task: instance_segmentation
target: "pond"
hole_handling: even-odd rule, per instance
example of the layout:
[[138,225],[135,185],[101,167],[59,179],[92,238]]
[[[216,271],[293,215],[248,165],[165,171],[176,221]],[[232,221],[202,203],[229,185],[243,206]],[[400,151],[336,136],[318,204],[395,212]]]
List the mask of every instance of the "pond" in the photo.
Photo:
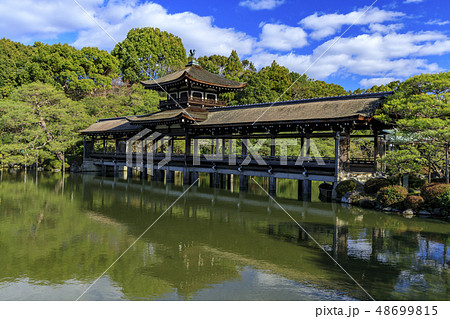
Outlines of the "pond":
[[[450,224],[446,221],[390,215],[381,212],[316,201],[308,202],[276,197],[285,212],[253,182],[248,193],[210,188],[204,176],[197,186],[186,191],[177,179],[175,184],[85,175],[40,174],[17,172],[2,172],[0,187],[0,300],[75,300],[86,291],[80,300],[370,300],[369,294],[377,300],[449,300],[449,244]],[[294,198],[296,191],[292,183],[279,181],[279,195]],[[343,270],[334,263],[333,258],[362,286],[357,285]],[[109,270],[87,291],[88,287],[110,266]],[[286,211],[303,227],[305,232],[288,216]],[[145,230],[156,221],[154,225],[141,237]],[[122,257],[117,258],[135,242]],[[329,256],[315,242],[320,244]]]

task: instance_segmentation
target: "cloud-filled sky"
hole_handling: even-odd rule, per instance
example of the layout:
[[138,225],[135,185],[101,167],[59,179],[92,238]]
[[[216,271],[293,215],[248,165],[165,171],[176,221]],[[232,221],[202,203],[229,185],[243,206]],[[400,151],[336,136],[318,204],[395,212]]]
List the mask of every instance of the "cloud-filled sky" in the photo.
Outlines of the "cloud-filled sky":
[[186,50],[196,49],[197,56],[216,54],[228,56],[234,48],[240,57],[249,59],[260,69],[275,60],[295,72],[305,73],[310,77],[340,84],[347,89],[364,88],[407,78],[415,74],[444,71],[450,68],[450,2],[441,0],[419,0],[375,1],[323,0],[309,1],[287,0],[230,0],[226,1],[196,0],[189,1],[171,0],[140,1],[136,0],[0,0],[0,36],[31,45],[36,41],[48,43],[68,43],[76,47],[95,46],[110,51],[115,47],[115,41],[122,41],[131,28],[142,27],[157,27],[181,37]]

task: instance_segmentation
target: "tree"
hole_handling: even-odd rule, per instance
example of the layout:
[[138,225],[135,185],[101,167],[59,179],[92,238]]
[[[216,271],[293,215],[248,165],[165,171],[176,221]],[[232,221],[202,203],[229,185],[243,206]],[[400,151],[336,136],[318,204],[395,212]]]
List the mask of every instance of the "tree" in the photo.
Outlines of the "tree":
[[34,46],[35,50],[30,62],[27,66],[27,70],[29,74],[31,81],[48,83],[62,89],[72,98],[78,100],[99,90],[111,88],[112,79],[118,76],[118,61],[106,51],[95,48],[86,47],[80,50],[66,44],[57,44],[49,45],[36,42]]
[[123,80],[133,83],[143,80],[158,78],[183,67],[187,62],[186,52],[184,47],[180,38],[170,33],[154,28],[147,27],[143,28],[134,28],[129,31],[125,40],[115,46],[111,54],[119,60]]
[[219,55],[214,55],[210,56],[206,56],[198,58],[198,62],[200,66],[212,73],[222,76],[224,76],[225,69],[227,62],[227,57]]
[[18,86],[25,83],[29,83],[30,80],[28,74],[25,70],[29,58],[33,53],[33,48],[4,38],[0,40],[0,98],[6,97]]
[[444,152],[450,141],[450,106],[448,102],[450,95],[450,72],[430,74],[424,74],[413,77],[400,84],[393,95],[388,97],[382,108],[376,114],[377,119],[397,127],[400,141],[404,144],[408,144],[410,148],[415,148],[416,155],[427,161],[429,180],[431,179],[431,170],[441,176],[445,170]]
[[108,118],[133,115],[142,114],[146,114],[157,111],[158,109],[160,98],[158,92],[147,90],[140,84],[135,84],[131,86],[121,85],[114,86],[112,89],[100,92],[98,95],[87,97],[80,101],[85,105],[88,115],[97,118]]
[[24,153],[35,162],[37,156],[41,159],[50,160],[56,157],[61,162],[64,158],[64,153],[74,148],[81,139],[78,131],[95,121],[88,117],[82,104],[66,97],[64,93],[48,84],[32,83],[21,87],[15,90],[8,99],[2,101],[0,105],[0,122],[2,143],[0,147],[4,162],[12,164],[17,163],[24,163],[21,159]]
[[239,76],[241,75],[243,71],[243,67],[235,50],[232,50],[232,51],[226,62],[225,68],[225,72],[224,76],[230,79],[235,80],[239,80]]

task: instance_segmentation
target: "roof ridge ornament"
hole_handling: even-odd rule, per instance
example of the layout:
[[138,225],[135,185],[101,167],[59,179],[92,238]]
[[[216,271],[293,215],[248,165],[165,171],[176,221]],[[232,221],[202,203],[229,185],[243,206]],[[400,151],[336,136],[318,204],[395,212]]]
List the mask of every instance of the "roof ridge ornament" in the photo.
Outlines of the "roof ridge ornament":
[[186,67],[189,66],[196,65],[198,66],[199,64],[195,58],[195,54],[196,50],[194,49],[190,49],[189,52],[188,61],[188,65],[187,63]]

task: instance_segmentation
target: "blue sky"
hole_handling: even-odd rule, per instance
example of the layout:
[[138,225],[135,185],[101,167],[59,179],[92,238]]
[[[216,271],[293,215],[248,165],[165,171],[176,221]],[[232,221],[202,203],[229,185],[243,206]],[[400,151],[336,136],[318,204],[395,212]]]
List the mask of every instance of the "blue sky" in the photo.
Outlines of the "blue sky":
[[[163,29],[181,37],[186,50],[196,49],[197,56],[216,54],[229,55],[232,49],[236,49],[240,57],[249,59],[260,69],[275,60],[295,72],[305,73],[310,77],[340,84],[346,89],[365,88],[395,80],[402,80],[416,74],[446,71],[450,66],[450,1],[438,0],[356,1],[343,0],[339,1],[318,0],[312,1],[284,0],[185,1],[175,0],[138,1],[102,0],[0,0],[0,36],[28,44],[38,41],[48,43],[64,42],[76,47],[95,46],[110,51],[117,41],[122,41],[131,28],[148,26]],[[76,1],[84,8],[86,13],[77,5]]]

